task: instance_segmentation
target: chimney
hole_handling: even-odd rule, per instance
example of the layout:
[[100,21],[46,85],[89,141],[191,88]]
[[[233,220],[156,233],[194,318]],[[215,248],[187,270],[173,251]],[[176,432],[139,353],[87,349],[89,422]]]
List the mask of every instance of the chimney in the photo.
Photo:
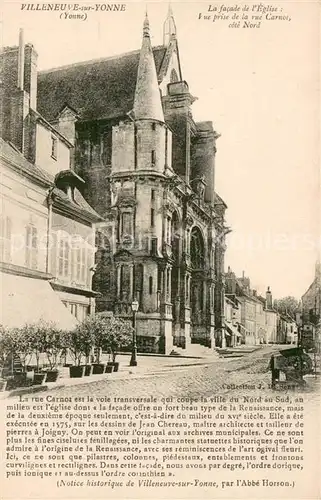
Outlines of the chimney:
[[32,44],[29,43],[25,45],[24,53],[25,51],[24,74],[24,90],[29,94],[30,102],[30,108],[35,111],[37,107],[37,63],[38,55],[34,48]]
[[24,90],[24,63],[25,55],[24,36],[23,29],[19,29],[19,38],[18,57],[17,86],[19,90]]
[[257,290],[253,289],[253,296],[256,297],[257,295]]
[[36,60],[34,56],[35,52],[30,44],[25,45],[24,40],[24,34],[22,29],[19,30],[19,42],[18,46],[6,47],[2,50],[0,63],[3,75],[3,88],[0,89],[2,104],[1,116],[2,136],[6,141],[11,141],[19,150],[23,154],[29,159],[33,158],[32,149],[34,141],[35,126],[32,122],[30,114],[30,104],[32,100],[34,109],[35,109],[37,76],[35,64]]
[[270,290],[270,289],[269,285],[266,292],[266,309],[272,310],[271,309],[273,308],[272,299],[272,294]]

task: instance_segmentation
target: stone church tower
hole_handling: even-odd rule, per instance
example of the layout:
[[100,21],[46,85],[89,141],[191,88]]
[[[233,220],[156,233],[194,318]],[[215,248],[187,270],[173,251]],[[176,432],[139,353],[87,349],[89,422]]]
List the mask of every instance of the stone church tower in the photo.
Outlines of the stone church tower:
[[75,143],[74,168],[85,180],[88,187],[85,193],[87,200],[107,221],[99,225],[97,237],[96,273],[94,277],[94,287],[101,295],[96,301],[98,310],[110,310],[124,318],[131,318],[131,303],[136,298],[140,304],[137,319],[138,349],[142,351],[170,353],[174,349],[189,349],[192,343],[212,348],[223,325],[225,235],[227,231],[224,220],[226,205],[215,191],[215,158],[217,134],[210,122],[195,123],[191,109],[194,98],[182,76],[174,18],[170,9],[164,24],[163,45],[153,48],[151,44],[149,22],[146,14],[143,26],[141,50],[106,59],[86,62],[44,72],[39,76],[38,86],[42,111],[46,118],[66,127],[66,110],[69,110],[70,139]]

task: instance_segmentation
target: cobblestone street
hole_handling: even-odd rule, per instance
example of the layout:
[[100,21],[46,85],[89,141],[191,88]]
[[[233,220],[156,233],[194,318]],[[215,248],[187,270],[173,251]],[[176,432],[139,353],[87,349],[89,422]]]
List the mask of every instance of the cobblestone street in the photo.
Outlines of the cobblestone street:
[[[173,396],[193,397],[208,396],[233,392],[240,394],[243,391],[254,396],[264,391],[265,393],[272,392],[269,387],[271,376],[268,366],[271,354],[278,350],[278,346],[267,346],[259,349],[254,352],[245,354],[239,358],[199,360],[195,360],[195,365],[184,366],[184,360],[179,358],[167,358],[158,363],[159,359],[139,357],[138,363],[146,363],[150,365],[147,372],[141,374],[138,369],[133,368],[126,378],[116,378],[118,374],[114,374],[105,379],[75,386],[59,388],[51,390],[51,394],[58,396],[80,395],[107,395],[111,397],[146,396],[162,397]],[[318,395],[314,388],[318,384],[314,376],[308,376],[307,381],[307,386],[304,390],[308,398],[316,399]],[[121,363],[129,363],[126,359],[121,359]]]

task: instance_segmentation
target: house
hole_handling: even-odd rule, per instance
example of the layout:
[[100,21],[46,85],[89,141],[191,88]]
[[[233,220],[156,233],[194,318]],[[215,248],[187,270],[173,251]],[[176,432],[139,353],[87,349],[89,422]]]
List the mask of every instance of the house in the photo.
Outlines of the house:
[[138,350],[143,351],[170,353],[173,347],[185,349],[194,344],[213,347],[223,327],[224,293],[223,275],[227,228],[225,221],[226,204],[215,190],[215,157],[218,134],[210,121],[195,122],[192,112],[192,105],[195,100],[184,77],[173,13],[169,10],[164,26],[164,38],[162,46],[152,47],[149,21],[146,15],[143,25],[141,49],[125,54],[48,70],[40,73],[38,79],[39,110],[48,122],[56,126],[75,147],[71,160],[72,169],[85,183],[83,192],[88,203],[104,218],[105,222],[100,223],[96,243],[98,249],[95,263],[94,288],[100,294],[96,301],[98,311],[108,310],[129,321],[132,315],[131,304],[135,298],[139,303],[137,318]]
[[291,344],[297,345],[298,341],[298,327],[295,320],[290,316],[288,314],[288,325],[286,339],[286,343]]
[[260,342],[257,337],[256,312],[258,300],[250,287],[250,279],[243,274],[242,278],[237,278],[235,274],[229,266],[227,273],[225,275],[225,292],[227,295],[234,294],[239,302],[240,308],[240,329],[242,336],[241,343],[248,345],[256,345]]
[[307,323],[311,323],[315,325],[320,321],[321,317],[321,262],[317,261],[315,267],[315,275],[313,280],[311,284],[306,291],[302,297],[301,301],[302,305],[302,318],[303,324]]
[[262,301],[262,297],[258,296],[257,291],[253,289],[252,294],[256,301],[255,308],[255,317],[256,331],[255,335],[257,344],[262,344],[266,343],[266,330],[267,332],[266,323],[266,316],[264,306],[265,308],[265,303],[264,298]]
[[37,111],[37,53],[32,45],[24,43],[21,30],[18,46],[4,48],[0,55],[2,70],[1,105],[1,137],[0,158],[2,171],[1,182],[0,249],[0,263],[2,286],[2,307],[0,324],[12,327],[42,319],[56,322],[61,328],[70,329],[76,325],[77,321],[94,312],[96,295],[91,286],[91,269],[94,264],[95,244],[95,224],[103,219],[87,204],[81,193],[84,182],[70,167],[70,152],[74,147],[58,127],[54,127]]
[[222,339],[221,347],[234,347],[241,344],[242,336],[240,332],[241,328],[241,310],[240,303],[234,294],[229,295],[225,294],[224,322],[223,338]]
[[273,343],[277,343],[277,334],[278,316],[278,312],[274,309],[273,304],[272,292],[268,286],[266,293],[265,302],[265,314],[266,334],[265,343],[268,344]]

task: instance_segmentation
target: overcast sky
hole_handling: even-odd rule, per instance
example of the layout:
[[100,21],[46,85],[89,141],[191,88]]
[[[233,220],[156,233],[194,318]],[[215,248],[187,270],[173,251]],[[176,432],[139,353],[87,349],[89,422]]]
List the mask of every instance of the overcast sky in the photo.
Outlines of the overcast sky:
[[[216,129],[221,135],[217,143],[216,189],[228,205],[227,222],[233,231],[229,236],[226,263],[239,275],[244,271],[251,279],[251,284],[263,293],[269,284],[275,298],[290,294],[300,297],[313,279],[320,227],[320,188],[319,165],[320,135],[319,122],[320,117],[319,98],[320,67],[319,54],[320,43],[318,2],[282,2],[283,12],[291,17],[291,21],[265,21],[259,29],[228,29],[228,23],[199,20],[199,13],[207,15],[208,3],[180,2],[172,1],[176,21],[183,78],[189,83],[190,92],[199,98],[193,105],[194,119],[199,120],[212,120]],[[3,45],[17,45],[19,26],[25,29],[25,41],[33,43],[39,55],[38,64],[39,70],[134,50],[140,47],[144,12],[147,4],[153,45],[162,44],[162,26],[167,10],[167,3],[161,2],[145,3],[127,2],[125,12],[90,12],[86,21],[59,19],[60,12],[45,12],[22,10],[20,2],[3,2]],[[83,1],[78,4],[91,4]],[[219,6],[221,2],[211,4]]]

